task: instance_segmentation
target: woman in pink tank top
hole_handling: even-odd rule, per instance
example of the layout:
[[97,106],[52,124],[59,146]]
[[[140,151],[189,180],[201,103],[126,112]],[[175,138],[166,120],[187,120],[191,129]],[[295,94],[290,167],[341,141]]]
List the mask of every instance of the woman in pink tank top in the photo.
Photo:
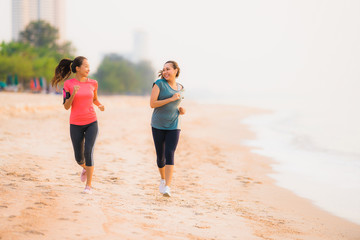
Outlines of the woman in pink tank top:
[[75,78],[64,81],[63,96],[63,104],[65,109],[67,110],[71,108],[70,121],[70,134],[74,150],[75,158],[77,162],[83,169],[81,175],[81,181],[86,183],[83,193],[92,194],[91,186],[91,182],[94,169],[93,150],[98,131],[97,117],[93,105],[95,104],[102,111],[104,111],[104,106],[99,101],[97,95],[98,84],[96,80],[89,79],[88,76],[90,70],[88,61],[85,57],[79,56],[73,60],[67,59],[62,59],[55,70],[55,75],[51,81],[52,86],[56,86],[70,76],[71,72],[75,73]]

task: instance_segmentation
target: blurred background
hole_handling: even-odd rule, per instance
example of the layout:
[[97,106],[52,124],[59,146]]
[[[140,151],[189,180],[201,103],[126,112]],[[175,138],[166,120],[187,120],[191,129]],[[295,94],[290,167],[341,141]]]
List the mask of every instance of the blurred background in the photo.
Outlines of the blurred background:
[[277,163],[273,165],[275,172],[272,176],[279,185],[313,201],[317,205],[341,217],[360,223],[360,112],[359,108],[360,98],[360,0],[272,0],[239,1],[234,0],[212,1],[192,1],[138,0],[128,1],[106,0],[1,0],[0,31],[0,83],[3,90],[12,91],[53,92],[48,83],[60,58],[82,55],[88,58],[92,71],[92,77],[98,80],[101,94],[149,94],[157,72],[167,60],[176,60],[179,64],[182,72],[178,80],[185,86],[187,98],[203,103],[229,104],[244,105],[272,110],[272,114],[252,118],[245,121],[257,135],[257,139],[243,143],[257,147],[257,152],[275,159]]

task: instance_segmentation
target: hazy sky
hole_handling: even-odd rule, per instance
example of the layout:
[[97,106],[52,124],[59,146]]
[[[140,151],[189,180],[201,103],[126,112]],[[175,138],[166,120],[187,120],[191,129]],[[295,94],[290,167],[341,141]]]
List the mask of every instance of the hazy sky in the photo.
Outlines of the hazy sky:
[[[215,91],[227,94],[261,94],[265,93],[282,94],[335,94],[342,89],[341,84],[347,89],[359,89],[360,39],[360,0],[306,0],[284,1],[254,0],[250,1],[232,0],[213,1],[191,0],[174,1],[158,0],[134,0],[130,1],[108,0],[67,0],[67,39],[73,42],[78,50],[77,54],[87,56],[94,72],[104,53],[126,53],[132,49],[132,35],[134,30],[139,29],[148,33],[148,56],[153,62],[155,69],[160,69],[166,60],[173,59],[178,61],[183,72],[179,80],[188,88],[203,94],[209,94]],[[9,41],[11,36],[11,0],[0,0],[1,16],[0,40]]]

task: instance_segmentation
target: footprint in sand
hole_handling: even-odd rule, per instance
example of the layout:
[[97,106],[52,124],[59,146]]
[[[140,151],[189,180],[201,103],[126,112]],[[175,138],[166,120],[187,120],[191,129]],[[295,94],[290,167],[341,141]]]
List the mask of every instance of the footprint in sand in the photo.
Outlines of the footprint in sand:
[[27,230],[25,231],[24,232],[24,233],[29,234],[42,235],[46,235],[43,233],[38,231],[32,230]]
[[49,205],[43,202],[36,202],[33,204],[38,205],[47,206]]
[[19,186],[15,183],[8,183],[10,184],[6,184],[3,186],[15,187]]
[[200,225],[197,224],[193,226],[200,229],[208,229],[212,227],[205,225]]
[[22,178],[22,180],[27,181],[35,182],[39,181],[37,178],[33,177],[26,177]]
[[118,182],[116,181],[121,180],[120,178],[116,177],[110,177],[110,180],[114,182]]
[[5,174],[8,176],[17,176],[16,172],[9,172]]
[[152,209],[155,211],[165,211],[167,210],[161,209]]
[[193,208],[195,206],[191,205],[184,205],[180,207],[189,208]]
[[58,197],[59,196],[56,192],[52,191],[48,191],[48,192],[41,193],[44,195],[47,195],[53,197]]

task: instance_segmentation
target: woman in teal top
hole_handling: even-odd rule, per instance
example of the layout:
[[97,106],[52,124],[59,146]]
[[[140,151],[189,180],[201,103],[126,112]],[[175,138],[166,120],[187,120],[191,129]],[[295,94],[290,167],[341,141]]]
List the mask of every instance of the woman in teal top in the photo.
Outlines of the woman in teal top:
[[178,142],[180,134],[180,121],[179,116],[185,114],[185,110],[183,107],[179,107],[184,89],[182,85],[176,82],[176,78],[180,75],[180,69],[178,65],[175,61],[167,61],[164,65],[163,69],[159,72],[159,76],[161,79],[157,80],[153,85],[150,101],[150,105],[154,110],[151,121],[152,131],[157,157],[157,163],[161,177],[160,182],[159,191],[165,196],[170,197],[170,186],[173,174],[174,160],[174,155]]

